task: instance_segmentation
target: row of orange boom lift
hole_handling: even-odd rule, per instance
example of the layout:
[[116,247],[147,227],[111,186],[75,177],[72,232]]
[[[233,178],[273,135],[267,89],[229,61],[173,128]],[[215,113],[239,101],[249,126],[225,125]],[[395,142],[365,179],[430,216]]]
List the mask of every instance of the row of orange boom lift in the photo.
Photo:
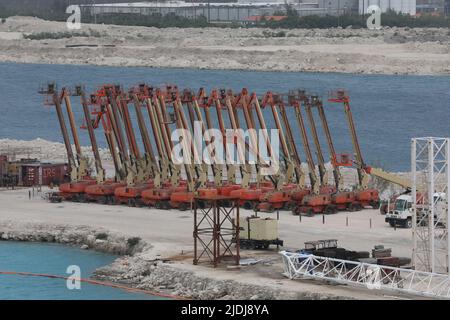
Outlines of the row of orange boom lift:
[[[236,94],[231,90],[212,90],[209,95],[203,88],[196,93],[189,89],[180,90],[172,84],[159,89],[142,83],[126,91],[119,85],[102,85],[92,94],[86,95],[84,87],[80,85],[59,90],[54,83],[40,89],[40,93],[45,95],[45,104],[55,107],[71,170],[71,182],[59,186],[59,193],[65,200],[81,202],[95,202],[105,204],[126,204],[130,206],[147,206],[163,209],[176,208],[183,211],[190,208],[196,195],[203,199],[202,205],[218,195],[239,200],[239,204],[246,209],[270,212],[277,210],[289,210],[296,214],[312,215],[320,213],[331,214],[340,210],[357,211],[368,206],[377,208],[380,202],[377,190],[368,188],[368,174],[372,169],[364,164],[350,107],[350,100],[345,90],[338,90],[330,94],[328,101],[342,104],[348,123],[355,156],[336,153],[322,100],[317,95],[309,95],[303,90],[290,91],[287,95],[268,92],[261,98],[245,89]],[[279,135],[280,157],[279,170],[268,175],[262,173],[270,164],[255,146],[261,145],[256,133],[260,128],[269,158],[275,154],[267,129],[278,129]],[[96,133],[99,129],[103,131],[114,166],[114,177],[107,178],[97,142]],[[91,174],[89,158],[81,150],[78,128],[87,130],[91,144],[96,175]],[[345,188],[341,166],[356,166],[358,177],[357,187],[352,191]],[[313,112],[317,112],[328,146],[332,169],[327,168]],[[233,157],[229,153],[236,154],[239,161],[223,163],[215,160],[214,140],[220,137],[227,160]],[[81,128],[76,125],[71,98],[79,96],[84,118]],[[306,160],[307,171],[302,162],[293,127],[298,126]],[[174,142],[190,152],[182,152],[184,162],[173,161]],[[303,113],[305,113],[314,145],[317,162],[316,166]],[[238,134],[229,135],[228,128],[236,132],[241,129],[248,129],[248,140]],[[192,139],[196,130],[200,130],[205,140],[199,144]],[[69,121],[71,134],[75,149],[74,153],[68,128],[66,124],[66,116]],[[275,127],[268,127],[265,119],[269,114]],[[175,129],[182,129],[174,141],[173,134]],[[255,155],[256,161],[249,161],[249,154]],[[210,134],[214,129],[219,132],[218,136]],[[207,152],[201,147],[204,142]]]

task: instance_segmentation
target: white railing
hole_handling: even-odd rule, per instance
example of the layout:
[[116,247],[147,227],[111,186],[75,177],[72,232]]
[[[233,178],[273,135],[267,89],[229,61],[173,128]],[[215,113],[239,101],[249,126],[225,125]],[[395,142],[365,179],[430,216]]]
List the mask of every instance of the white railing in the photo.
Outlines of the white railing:
[[450,299],[450,276],[443,274],[431,273],[407,269],[337,259],[283,251],[279,253],[282,255],[284,266],[284,275],[291,279],[310,279],[325,280],[336,283],[356,286],[374,290],[378,290],[409,294],[442,299]]

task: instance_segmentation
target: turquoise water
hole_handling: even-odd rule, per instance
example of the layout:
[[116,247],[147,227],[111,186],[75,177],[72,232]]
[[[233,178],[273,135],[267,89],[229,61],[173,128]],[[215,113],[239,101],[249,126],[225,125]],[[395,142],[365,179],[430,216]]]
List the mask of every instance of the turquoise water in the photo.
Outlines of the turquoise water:
[[[81,278],[89,278],[95,269],[112,263],[117,256],[55,244],[48,244],[21,242],[10,242],[0,241],[0,271],[8,271],[25,272],[69,276],[66,272],[68,266],[77,265],[81,268]],[[35,300],[48,299],[55,300],[89,300],[93,299],[110,300],[119,300],[142,299],[151,300],[160,298],[145,294],[133,293],[123,290],[103,286],[81,283],[81,290],[67,290],[65,279],[54,279],[0,274],[0,300],[30,299]]]
[[[227,87],[238,91],[244,87],[261,94],[269,90],[285,93],[290,89],[301,88],[326,96],[328,91],[337,88],[346,88],[350,95],[360,143],[366,162],[373,165],[382,165],[389,170],[410,170],[410,139],[414,137],[433,136],[450,137],[450,114],[449,110],[450,92],[450,76],[407,76],[361,75],[326,73],[297,73],[200,70],[81,66],[23,64],[14,64],[2,63],[0,67],[0,138],[33,139],[38,137],[49,140],[62,142],[54,108],[43,107],[43,99],[37,92],[40,84],[55,81],[61,85],[73,86],[78,83],[84,83],[91,92],[98,85],[106,83],[120,83],[127,87],[144,81],[156,86],[172,82],[182,88],[188,87],[198,91],[199,86],[207,89]],[[353,153],[349,133],[342,106],[327,103],[326,108],[336,148],[338,153]],[[83,115],[78,102],[74,107],[77,119],[81,121]],[[268,126],[273,128],[273,121],[269,111],[265,109]],[[83,144],[89,145],[87,132],[83,131],[81,137]],[[105,146],[104,135],[99,131],[97,135],[100,145]],[[327,150],[324,135],[320,131],[323,150]],[[295,124],[296,136],[301,137]],[[301,144],[299,137],[297,143]]]

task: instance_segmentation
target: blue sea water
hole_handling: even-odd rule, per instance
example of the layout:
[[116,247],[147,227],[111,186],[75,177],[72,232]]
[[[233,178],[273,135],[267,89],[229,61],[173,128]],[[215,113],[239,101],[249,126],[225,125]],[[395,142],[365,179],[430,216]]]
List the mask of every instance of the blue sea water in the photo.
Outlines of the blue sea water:
[[[25,272],[66,276],[71,276],[66,273],[68,266],[75,265],[79,266],[81,271],[81,278],[89,278],[95,269],[113,263],[117,256],[60,245],[56,244],[0,241],[0,271]],[[141,293],[133,293],[124,290],[104,286],[81,283],[81,290],[68,290],[66,284],[66,280],[13,275],[0,275],[0,300],[48,300],[89,300],[93,299],[108,300],[127,300],[131,299],[148,300],[160,299],[157,297]]]
[[[81,82],[91,90],[104,83],[120,83],[126,87],[144,81],[156,86],[171,83],[177,84],[181,89],[186,87],[196,90],[201,86],[209,90],[213,88],[231,88],[237,91],[244,87],[263,95],[268,90],[285,93],[290,89],[302,88],[321,95],[326,99],[328,91],[338,88],[346,88],[350,94],[353,113],[362,150],[367,164],[380,165],[389,170],[400,171],[410,169],[410,142],[413,137],[433,136],[450,137],[450,76],[363,75],[324,73],[296,73],[178,69],[166,69],[144,68],[50,65],[28,64],[14,64],[2,63],[0,67],[0,138],[33,139],[38,137],[53,141],[62,141],[55,112],[52,108],[43,106],[43,98],[37,92],[40,85],[54,80],[61,86],[72,86]],[[352,153],[352,147],[347,124],[342,106],[326,102],[326,109],[336,148],[338,153]],[[77,118],[81,125],[82,113],[79,104],[74,105]],[[84,145],[89,145],[87,132],[82,132],[81,138]],[[269,127],[273,127],[273,123],[269,110],[265,110]],[[104,136],[99,132],[97,136],[101,146],[105,146]],[[328,150],[321,130],[320,131],[323,150]],[[297,127],[293,121],[296,137],[301,136]],[[301,147],[301,141],[299,137],[297,142]]]

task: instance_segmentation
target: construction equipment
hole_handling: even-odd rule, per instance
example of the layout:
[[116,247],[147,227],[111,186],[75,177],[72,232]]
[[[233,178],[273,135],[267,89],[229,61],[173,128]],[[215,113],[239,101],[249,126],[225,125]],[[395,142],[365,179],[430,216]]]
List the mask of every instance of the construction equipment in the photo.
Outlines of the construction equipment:
[[336,187],[329,184],[329,176],[326,167],[321,145],[320,142],[312,110],[312,106],[313,102],[317,100],[318,96],[314,95],[307,97],[304,90],[300,90],[299,94],[301,98],[304,102],[304,106],[307,116],[312,135],[316,150],[316,158],[318,163],[318,167],[320,182],[320,194],[332,194],[336,192]]
[[[237,151],[237,159],[241,180],[240,186],[236,184],[229,184],[228,186],[224,186],[220,191],[222,195],[231,196],[239,198],[240,192],[239,190],[250,187],[249,186],[251,175],[251,165],[245,161],[245,151],[248,150],[247,145],[244,140],[245,147],[241,149],[242,143],[238,142],[239,137],[237,134],[240,129],[240,124],[235,111],[236,98],[231,90],[227,90],[222,89],[220,95],[221,101],[221,105],[225,107],[227,111],[230,125],[234,133],[232,136],[226,136],[225,139],[227,146],[233,145],[234,151]],[[216,110],[218,114],[218,118],[221,118],[221,111],[216,103]]]
[[[86,100],[83,86],[78,86],[73,90],[63,89],[59,95],[53,83],[39,91],[45,95],[45,104],[55,105],[71,171],[71,183],[60,185],[61,195],[66,199],[78,201],[96,201],[102,203],[120,203],[136,206],[148,205],[167,209],[171,207],[186,210],[192,203],[194,196],[205,198],[217,194],[239,199],[239,204],[247,209],[271,212],[275,210],[296,208],[296,213],[334,213],[336,209],[354,211],[366,206],[378,207],[378,190],[368,188],[368,175],[372,175],[401,186],[409,190],[409,182],[387,172],[366,165],[363,161],[350,108],[348,95],[343,89],[330,94],[329,102],[343,103],[357,160],[348,155],[336,154],[322,103],[318,96],[307,96],[304,90],[289,91],[287,105],[282,95],[268,92],[259,100],[257,95],[244,88],[237,96],[230,90],[212,90],[208,97],[204,89],[200,89],[197,96],[189,89],[179,91],[175,85],[169,85],[162,89],[140,84],[125,92],[120,85],[103,85]],[[97,174],[96,179],[90,178],[87,159],[82,153],[71,104],[70,96],[80,96],[84,114],[84,127],[88,131],[94,157]],[[270,108],[279,137],[282,152],[281,169],[276,172],[264,173],[265,169],[278,164],[267,130],[266,120],[263,114],[264,108]],[[101,124],[114,163],[115,175],[113,179],[106,179],[94,132]],[[326,166],[312,109],[318,110],[330,151],[335,185],[330,185]],[[300,132],[309,171],[304,173],[286,107],[292,107]],[[173,158],[174,144],[171,138],[174,127],[181,130],[180,143],[184,150],[189,150],[190,163],[177,163]],[[341,166],[356,166],[358,173],[358,186],[356,191],[344,190],[343,177],[340,170]],[[230,146],[237,150],[239,163],[217,163],[213,147],[217,145],[215,139],[220,139],[228,161],[232,156]],[[205,140],[209,159],[203,159],[203,150],[190,138],[200,129]],[[302,107],[306,113],[315,147],[318,171],[315,163],[302,113]],[[69,132],[64,120],[62,103],[65,103],[76,153],[72,149]],[[242,109],[248,136],[240,136],[239,114]],[[143,148],[141,152],[131,116],[132,111],[135,115]],[[256,130],[260,130],[260,137],[265,143],[269,160],[262,155],[266,149],[260,150]],[[142,109],[146,107],[153,135],[149,134]],[[309,174],[311,187],[305,188],[305,174]],[[233,136],[228,136],[227,126],[234,130]],[[222,112],[226,110],[228,114],[228,125]],[[236,181],[236,172],[240,172],[240,182]],[[216,110],[215,120],[211,112],[211,107]],[[247,155],[254,156],[254,160],[246,159]],[[189,112],[186,118],[184,108]],[[213,178],[208,178],[211,171]]]
[[350,107],[350,100],[345,90],[340,89],[331,93],[329,99],[330,102],[336,102],[344,104],[345,115],[346,114],[351,135],[356,158],[355,164],[357,165],[359,185],[359,189],[356,195],[356,199],[360,202],[363,207],[368,205],[374,208],[378,208],[380,205],[379,195],[377,190],[368,188],[368,174],[398,185],[406,189],[408,193],[411,189],[411,183],[395,175],[388,173],[381,169],[372,167],[366,165],[363,159],[358,140],[352,114]]
[[285,103],[281,95],[277,95],[276,101],[281,114],[284,126],[286,130],[287,141],[295,167],[295,171],[297,184],[296,188],[290,191],[290,196],[291,200],[286,206],[286,210],[293,210],[296,206],[296,204],[301,202],[305,196],[311,194],[311,189],[305,186],[306,175],[302,167],[302,163],[300,157],[297,147],[292,129],[287,112]]
[[48,201],[50,203],[61,203],[63,199],[63,198],[60,194],[60,192],[47,192],[42,196],[44,200]]
[[294,109],[296,117],[300,130],[309,170],[309,174],[311,187],[311,194],[304,196],[300,202],[297,202],[297,206],[293,210],[293,214],[305,214],[309,216],[320,213],[329,214],[337,213],[336,207],[332,204],[331,194],[327,193],[321,193],[321,182],[316,173],[316,169],[311,150],[305,125],[301,111],[301,102],[306,105],[310,104],[309,98],[302,92],[299,93],[291,92],[289,96],[289,103]]
[[325,113],[322,101],[318,96],[312,96],[311,106],[316,108],[318,112],[326,138],[329,150],[331,161],[333,168],[333,173],[336,190],[336,192],[332,194],[332,201],[338,210],[358,211],[362,209],[360,203],[356,200],[356,196],[355,192],[345,190],[343,177],[341,173],[340,167],[345,167],[353,166],[350,155],[338,155],[335,150],[330,129],[328,123]]
[[[297,188],[303,174],[301,170],[301,165],[298,159],[297,165],[293,159],[299,155],[295,155],[296,151],[295,142],[292,141],[293,139],[292,131],[288,122],[287,117],[283,114],[283,120],[284,120],[287,133],[287,140],[282,126],[277,108],[278,104],[283,109],[282,113],[285,113],[284,104],[280,95],[275,95],[271,92],[268,92],[264,97],[261,104],[262,107],[270,106],[276,127],[279,133],[279,138],[285,166],[284,170],[285,174],[284,177],[287,183],[277,190],[265,193],[260,198],[259,210],[269,212],[282,209],[291,209],[292,200],[291,199],[291,195],[293,191],[300,192]],[[295,150],[293,155],[291,155],[291,150]]]
[[[139,129],[142,139],[145,151],[145,155],[141,159],[135,139],[130,139],[130,141],[133,145],[135,160],[137,163],[137,169],[138,173],[134,180],[135,181],[128,181],[126,187],[120,187],[115,190],[115,196],[117,201],[121,203],[126,203],[130,206],[141,206],[145,204],[140,197],[143,191],[154,187],[154,181],[149,179],[155,178],[155,173],[159,171],[151,144],[149,135],[141,108],[145,95],[144,94],[145,85],[143,85],[130,89],[129,96],[134,105],[138,122]],[[134,135],[129,114],[127,117],[130,138]],[[143,95],[140,97],[137,95]]]
[[166,88],[166,93],[159,89],[154,90],[151,87],[147,87],[146,104],[152,126],[160,160],[161,177],[162,183],[155,181],[154,188],[144,190],[141,194],[142,201],[149,206],[154,206],[158,209],[170,209],[170,199],[173,192],[183,191],[187,190],[186,182],[180,180],[180,168],[169,160],[173,146],[172,142],[169,138],[170,134],[169,122],[167,116],[165,105],[166,101],[166,96],[170,95],[169,88]]
[[[89,110],[89,103],[85,96],[84,91],[82,94],[82,104],[85,117],[86,125],[89,135],[94,156],[97,175],[96,179],[98,183],[88,186],[85,191],[86,200],[97,202],[103,204],[114,204],[115,202],[114,192],[116,188],[124,185],[124,182],[117,182],[114,180],[106,180],[105,172],[99,152],[90,111]],[[98,92],[97,94],[99,98],[103,98],[107,97],[109,105],[117,99],[112,92],[113,88],[109,86],[103,86]],[[114,88],[116,93],[117,96],[117,88]]]
[[[41,88],[39,93],[46,96],[45,104],[54,106],[56,110],[58,119],[66,150],[70,169],[71,181],[70,183],[65,183],[60,185],[59,190],[63,198],[67,200],[80,201],[84,201],[84,194],[86,187],[96,182],[89,177],[89,171],[87,158],[82,153],[79,141],[78,132],[76,127],[70,99],[70,92],[65,88],[63,88],[60,95],[58,95],[57,87],[55,83],[49,83],[46,88]],[[76,148],[78,165],[75,159],[72,148],[61,104],[63,100],[65,103],[67,112],[73,136],[74,142]],[[73,94],[74,95],[81,95],[81,87],[77,87]]]
[[[227,97],[226,89],[221,89],[220,91],[213,89],[207,102],[204,109],[208,130],[214,129],[210,118],[209,107],[210,106],[214,105],[216,111],[219,128],[222,135],[222,139],[226,163],[227,175],[226,183],[218,176],[223,177],[223,173],[221,168],[216,168],[215,177],[215,184],[219,194],[223,196],[230,196],[231,191],[240,189],[242,186],[236,183],[236,166],[232,157],[229,148],[230,145],[236,146],[232,138],[231,144],[227,139],[226,124],[222,113],[222,109],[228,110],[230,122],[232,128],[236,127],[236,122],[233,114],[229,112],[233,112],[231,105],[230,96]],[[241,170],[241,181],[245,180],[242,171],[246,169],[239,166]],[[199,93],[199,97],[204,96],[204,91]],[[237,153],[241,153],[240,149]],[[243,155],[237,155],[240,157]]]
[[[356,192],[345,190],[343,177],[340,171],[340,167],[350,167],[354,165],[355,161],[352,160],[351,155],[345,154],[336,154],[330,131],[321,99],[317,96],[312,96],[312,107],[317,108],[327,140],[331,159],[331,163],[333,166],[333,173],[337,191],[332,196],[333,204],[335,204],[339,210],[343,210],[356,211],[361,210],[365,203],[361,203]],[[411,188],[411,183],[404,179],[381,169],[372,167],[365,165],[363,169],[364,174],[369,174],[389,182],[400,186],[404,188],[406,193],[410,192]],[[351,112],[348,108],[347,115],[349,124],[353,122]],[[377,200],[368,203],[375,208],[379,205]],[[354,125],[350,125],[351,129],[352,135],[356,137],[355,129]],[[352,143],[358,146],[358,141]],[[377,191],[370,191],[369,189],[368,193]]]
[[370,206],[378,209],[380,202],[378,190],[368,188],[368,174],[366,171],[367,166],[365,165],[360,147],[352,114],[350,107],[350,99],[345,90],[340,89],[330,93],[328,101],[330,102],[341,103],[344,105],[344,109],[347,119],[356,158],[355,163],[357,167],[358,179],[358,187],[356,191],[356,199],[362,207]]
[[75,168],[71,168],[71,181],[80,181],[89,177],[89,170],[88,157],[84,156],[82,152],[77,128],[70,98],[70,96],[81,96],[81,86],[76,86],[72,93],[69,89],[65,88],[62,89],[61,100],[64,100],[71,130],[75,147],[76,153],[76,159],[78,164]]
[[[211,132],[215,130],[213,126],[209,109],[211,104],[202,87],[199,91],[198,97],[195,96],[194,92],[189,89],[185,89],[182,94],[181,101],[182,99],[182,104],[187,106],[189,113],[189,117],[191,121],[191,132],[193,139],[192,143],[198,147],[197,152],[199,152],[199,157],[205,157],[205,159],[202,158],[202,163],[198,169],[202,171],[207,184],[212,184],[217,187],[220,187],[223,183],[223,172],[221,163],[216,158],[217,151],[214,147],[214,142],[217,137],[213,134],[211,137]],[[207,151],[207,154],[202,153],[202,145],[199,147],[197,139],[200,138],[195,135],[200,135],[205,141]],[[214,181],[215,182],[209,182],[207,178],[209,173],[206,162],[208,162],[210,166]],[[203,109],[206,121],[206,126],[201,110]],[[217,135],[221,138],[224,138],[220,135]]]
[[261,129],[265,132],[264,137],[270,158],[272,158],[272,148],[267,135],[267,130],[258,99],[255,93],[249,95],[248,90],[244,88],[234,102],[235,119],[236,121],[238,116],[237,111],[238,107],[243,110],[244,116],[249,134],[250,144],[245,146],[250,156],[251,152],[256,158],[255,168],[256,170],[256,183],[241,189],[234,190],[230,193],[232,197],[236,197],[240,199],[240,205],[246,209],[250,209],[254,210],[258,208],[260,200],[262,194],[274,190],[274,185],[276,189],[281,187],[282,181],[279,176],[269,177],[272,181],[265,180],[265,176],[262,175],[263,160],[261,156],[260,150],[258,150],[258,140],[256,134],[256,128],[252,110],[254,108],[257,114]]
[[[182,107],[182,103],[178,92],[175,90],[173,98],[173,104],[178,132],[181,133],[180,140],[184,152],[192,151],[191,159],[184,158],[184,165],[187,181],[187,191],[177,192],[172,193],[170,199],[170,204],[172,208],[177,208],[182,211],[184,211],[192,207],[195,195],[204,199],[212,198],[218,195],[217,189],[213,187],[207,186],[207,178],[205,170],[205,166],[202,165],[203,163],[199,156],[199,151],[193,141],[192,136],[190,138],[191,131],[189,130],[185,115]],[[194,179],[194,172],[196,172],[197,180]],[[202,202],[199,203],[203,206],[207,205]]]

